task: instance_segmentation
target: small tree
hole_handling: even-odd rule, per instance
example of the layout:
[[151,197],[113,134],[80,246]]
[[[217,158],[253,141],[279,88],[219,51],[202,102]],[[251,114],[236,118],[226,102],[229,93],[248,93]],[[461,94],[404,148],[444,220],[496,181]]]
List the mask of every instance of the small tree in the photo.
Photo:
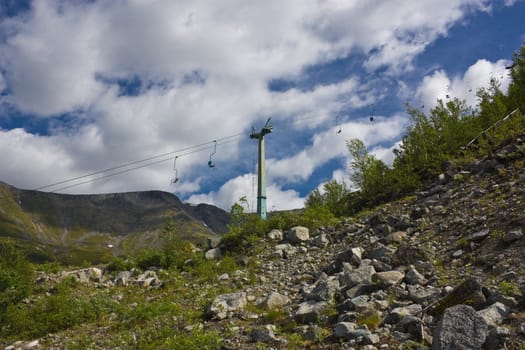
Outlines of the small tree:
[[347,202],[348,190],[344,182],[339,183],[335,180],[331,180],[323,185],[323,193],[317,188],[310,193],[307,198],[305,204],[305,208],[319,208],[324,207],[335,216],[343,216],[348,214],[348,207]]
[[369,154],[363,142],[358,139],[347,140],[347,147],[353,159],[350,165],[350,177],[352,181],[360,190],[360,196],[362,201],[368,205],[375,204],[383,200],[389,199],[392,195],[393,189],[393,181],[391,169],[386,164]]

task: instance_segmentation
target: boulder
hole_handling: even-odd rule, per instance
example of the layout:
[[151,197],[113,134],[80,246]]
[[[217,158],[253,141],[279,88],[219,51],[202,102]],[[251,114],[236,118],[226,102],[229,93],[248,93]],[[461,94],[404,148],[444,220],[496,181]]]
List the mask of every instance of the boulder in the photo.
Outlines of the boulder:
[[523,236],[522,230],[520,229],[515,229],[517,230],[512,230],[506,233],[504,237],[503,236],[503,241],[508,244],[518,240],[522,238]]
[[428,281],[415,267],[411,265],[406,272],[405,277],[405,282],[411,285],[424,285],[428,283]]
[[215,248],[208,250],[205,254],[205,258],[209,260],[217,260],[221,258],[222,256],[222,250],[219,248]]
[[256,343],[260,342],[267,343],[273,343],[280,342],[281,340],[275,336],[275,328],[277,328],[273,325],[266,325],[263,327],[254,329],[250,334],[251,341]]
[[424,287],[412,285],[409,285],[408,288],[410,301],[411,300],[416,303],[421,304],[426,304],[433,301],[438,300],[441,296],[441,290],[432,286]]
[[215,298],[209,308],[208,307],[207,313],[213,318],[221,320],[229,317],[235,313],[242,310],[246,306],[247,302],[247,298],[246,293],[242,292],[238,292],[236,293],[232,293],[220,295]]
[[339,281],[336,277],[331,276],[326,279],[318,281],[313,290],[307,295],[306,299],[310,300],[323,301],[330,301],[334,299],[335,294],[339,289],[340,286]]
[[311,243],[314,246],[322,248],[322,247],[326,247],[330,242],[328,239],[327,234],[325,233],[318,234],[320,235],[315,236]]
[[432,350],[454,350],[458,349],[471,350],[477,350],[482,348],[488,334],[488,326],[484,319],[471,307],[466,305],[456,305],[445,310],[442,318],[435,330],[433,334]]
[[279,309],[286,305],[290,304],[292,300],[288,297],[279,293],[275,292],[271,292],[268,296],[263,299],[259,304],[259,306],[265,309]]
[[377,283],[384,288],[387,288],[397,284],[402,281],[405,276],[404,272],[395,270],[391,270],[393,271],[378,272],[372,276],[372,281],[376,283]]
[[309,232],[308,228],[301,226],[295,226],[288,230],[286,234],[286,240],[294,244],[299,244],[307,242],[310,239]]
[[413,316],[417,314],[422,311],[422,306],[418,304],[410,304],[412,305],[398,307],[394,308],[386,318],[385,318],[384,322],[390,324],[394,324],[398,323],[405,317],[410,315]]
[[294,318],[297,322],[305,324],[316,322],[321,318],[322,313],[327,309],[328,303],[324,301],[319,302],[314,300],[309,300],[300,304],[294,314]]
[[351,265],[356,267],[360,265],[362,257],[362,254],[364,250],[360,247],[355,247],[344,251],[338,254],[333,262],[327,266],[328,267],[324,270],[327,274],[332,275],[336,273],[342,271],[344,263],[348,263]]
[[291,257],[297,253],[297,248],[288,243],[282,243],[284,244],[279,244],[274,247],[274,252],[271,254],[274,256],[281,257],[286,259]]
[[283,233],[281,230],[277,229],[272,229],[269,233],[268,231],[267,237],[269,240],[276,241],[282,241],[283,239]]
[[497,302],[484,309],[477,311],[478,315],[482,317],[488,325],[494,327],[498,326],[509,313],[510,309],[505,305],[499,302]]
[[343,273],[340,277],[340,281],[343,286],[350,288],[360,284],[372,284],[372,277],[376,272],[373,266],[369,265],[362,265],[358,268],[354,269],[347,263],[345,263],[343,269]]
[[480,242],[482,241],[490,235],[490,230],[488,229],[484,229],[482,230],[472,234],[467,237],[467,241],[472,242]]

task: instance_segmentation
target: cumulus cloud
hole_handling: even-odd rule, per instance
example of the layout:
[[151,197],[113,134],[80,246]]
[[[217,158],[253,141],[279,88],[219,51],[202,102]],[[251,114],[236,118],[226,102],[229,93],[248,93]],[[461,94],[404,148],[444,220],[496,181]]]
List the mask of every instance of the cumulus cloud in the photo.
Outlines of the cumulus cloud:
[[[346,147],[345,140],[356,138],[360,139],[369,147],[379,147],[383,143],[391,143],[399,138],[406,126],[408,122],[407,118],[402,115],[398,115],[388,118],[376,116],[373,123],[367,119],[363,119],[353,122],[348,122],[317,134],[313,138],[310,145],[291,157],[279,159],[269,159],[267,163],[268,165],[268,177],[272,179],[285,179],[290,182],[296,182],[308,179],[316,168],[335,158],[348,156],[348,151]],[[382,157],[380,159],[386,158],[384,154],[378,151]]]
[[[206,194],[193,195],[187,200],[191,203],[206,203],[215,205],[227,210],[235,203],[239,201],[240,198],[245,197],[249,206],[246,210],[252,212],[256,211],[257,201],[257,188],[254,187],[254,174],[244,174],[228,181],[220,187],[219,191],[212,191]],[[267,207],[268,211],[279,210],[286,210],[304,207],[304,200],[296,190],[285,190],[275,184],[269,184],[266,189],[267,199]]]
[[510,83],[510,78],[508,71],[505,67],[509,64],[509,60],[499,60],[495,63],[484,59],[480,59],[468,68],[464,74],[449,77],[444,70],[438,70],[429,75],[425,76],[417,90],[416,96],[419,98],[422,104],[430,108],[435,106],[438,98],[444,101],[450,98],[458,97],[461,100],[465,100],[468,106],[476,107],[479,101],[476,96],[477,89],[488,87],[492,78],[496,79],[500,82],[502,91],[506,92]]
[[[20,129],[0,130],[0,142],[5,166],[0,169],[0,179],[21,187],[32,188],[142,159],[205,143],[202,153],[180,158],[181,179],[175,191],[186,197],[198,191],[209,191],[209,183],[224,183],[220,189],[201,195],[190,196],[192,200],[211,201],[225,208],[251,191],[251,176],[232,168],[246,152],[245,145],[250,126],[262,124],[269,115],[277,122],[288,123],[309,141],[304,147],[268,160],[268,205],[279,208],[301,206],[303,198],[288,186],[302,182],[329,160],[348,156],[344,140],[358,137],[373,149],[388,148],[401,134],[407,119],[399,115],[377,116],[374,124],[350,116],[351,112],[372,104],[381,94],[355,75],[342,76],[334,83],[320,82],[306,88],[293,88],[286,91],[269,91],[268,82],[281,78],[300,81],[308,69],[357,52],[367,57],[361,64],[370,72],[384,68],[393,75],[410,70],[413,59],[439,37],[446,36],[448,29],[470,13],[484,9],[491,1],[485,0],[406,1],[396,0],[380,3],[302,0],[252,2],[195,0],[190,2],[166,0],[146,1],[73,1],[34,0],[30,10],[17,17],[0,19],[0,79],[1,103],[9,109],[33,118],[50,118],[49,128],[33,134]],[[104,192],[152,189],[171,190],[172,158],[156,165],[69,189],[69,192]],[[419,90],[422,99],[438,96],[436,87],[446,81],[454,92],[461,91],[461,85],[488,70],[481,62],[463,77],[449,77],[435,73],[424,81]],[[241,134],[218,144],[217,161],[233,169],[203,173],[210,149],[208,141]],[[336,135],[334,116],[340,116],[342,134]],[[288,139],[276,146],[286,150]],[[99,176],[111,175],[104,171]]]

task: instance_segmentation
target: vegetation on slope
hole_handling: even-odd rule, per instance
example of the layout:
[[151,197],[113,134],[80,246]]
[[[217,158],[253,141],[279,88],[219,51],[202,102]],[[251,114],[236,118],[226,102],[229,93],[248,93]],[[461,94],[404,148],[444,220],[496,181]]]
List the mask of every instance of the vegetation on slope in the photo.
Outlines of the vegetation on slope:
[[359,188],[358,192],[350,192],[343,185],[333,181],[326,184],[322,196],[319,190],[315,190],[308,196],[306,207],[324,207],[337,216],[354,214],[363,209],[394,199],[418,189],[448,169],[470,166],[474,159],[479,159],[492,154],[497,148],[525,130],[525,120],[523,116],[525,109],[525,45],[514,56],[512,65],[508,67],[511,80],[507,94],[500,89],[500,83],[494,78],[490,81],[490,86],[477,91],[479,102],[478,108],[474,110],[466,106],[465,102],[455,98],[437,101],[437,105],[427,114],[417,108],[407,105],[407,109],[411,122],[399,148],[394,151],[395,157],[391,168],[368,152],[363,142],[357,139],[347,141],[348,149],[353,159],[350,168],[350,176],[354,185]]
[[[198,326],[206,317],[205,311],[210,300],[216,295],[239,289],[234,283],[217,283],[217,276],[242,270],[245,284],[254,283],[258,270],[257,263],[252,259],[241,270],[239,264],[241,254],[251,255],[261,236],[273,228],[286,229],[297,224],[312,228],[334,223],[337,216],[344,216],[397,197],[419,188],[430,179],[452,167],[460,168],[469,165],[474,159],[489,155],[499,146],[525,130],[523,117],[525,90],[525,45],[514,58],[514,65],[510,72],[513,80],[506,95],[494,80],[490,88],[477,92],[481,102],[477,111],[470,110],[459,100],[442,101],[427,115],[416,109],[408,107],[412,122],[391,168],[367,152],[364,144],[358,140],[348,140],[348,148],[353,157],[351,177],[353,182],[360,187],[360,191],[352,193],[342,184],[333,181],[326,184],[323,192],[316,190],[309,195],[304,211],[275,213],[265,221],[244,212],[243,199],[232,207],[229,233],[224,236],[222,243],[227,252],[220,261],[206,260],[203,253],[190,244],[181,242],[176,233],[175,225],[169,221],[162,233],[167,237],[161,249],[141,251],[133,257],[113,259],[105,268],[114,273],[130,269],[144,270],[155,265],[164,282],[160,288],[148,289],[137,286],[115,286],[108,288],[92,289],[72,278],[63,278],[57,283],[34,284],[35,269],[57,272],[62,267],[54,265],[32,265],[26,260],[27,254],[18,243],[8,240],[0,241],[0,338],[7,342],[42,337],[50,333],[68,333],[69,343],[65,344],[68,349],[80,349],[95,345],[99,348],[182,349],[220,349],[225,335]],[[265,315],[269,322],[275,323],[284,316],[274,312]],[[506,282],[500,289],[512,294],[516,286]],[[288,347],[293,349],[298,340],[288,332]],[[372,325],[378,321],[362,319],[362,323]],[[502,118],[515,110],[514,114],[503,122]],[[9,204],[16,209],[16,203]]]

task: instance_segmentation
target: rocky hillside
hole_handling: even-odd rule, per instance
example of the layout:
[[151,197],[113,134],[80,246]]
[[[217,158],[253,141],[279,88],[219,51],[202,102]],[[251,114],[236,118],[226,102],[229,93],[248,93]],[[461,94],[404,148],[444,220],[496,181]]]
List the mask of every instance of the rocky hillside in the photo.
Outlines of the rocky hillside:
[[52,274],[40,273],[37,280],[42,289],[52,294],[64,278],[71,278],[81,285],[76,291],[87,296],[96,291],[104,295],[112,312],[101,312],[95,322],[85,322],[73,329],[54,333],[35,339],[4,341],[6,349],[121,348],[155,349],[368,349],[522,349],[525,342],[525,239],[523,233],[525,222],[525,141],[518,139],[492,156],[459,169],[451,169],[424,191],[345,220],[333,227],[323,227],[313,231],[298,227],[285,232],[274,230],[258,242],[247,256],[237,256],[237,265],[230,269],[232,257],[221,258],[221,246],[205,253],[214,269],[197,272],[189,260],[187,272],[165,271],[155,268],[145,271],[112,271],[95,268]]
[[[176,232],[179,237],[197,243],[226,232],[229,218],[227,213],[218,208],[204,204],[193,206],[183,203],[175,196],[167,192],[154,191],[91,195],[67,195],[19,189],[0,183],[0,236],[8,236],[38,245],[42,255],[48,254],[66,258],[77,256],[87,261],[97,261],[101,256],[100,252],[105,252],[108,256],[128,253],[143,248],[159,246],[163,238],[159,236],[166,223],[171,219],[176,227]],[[108,245],[112,246],[111,250],[107,249]]]

